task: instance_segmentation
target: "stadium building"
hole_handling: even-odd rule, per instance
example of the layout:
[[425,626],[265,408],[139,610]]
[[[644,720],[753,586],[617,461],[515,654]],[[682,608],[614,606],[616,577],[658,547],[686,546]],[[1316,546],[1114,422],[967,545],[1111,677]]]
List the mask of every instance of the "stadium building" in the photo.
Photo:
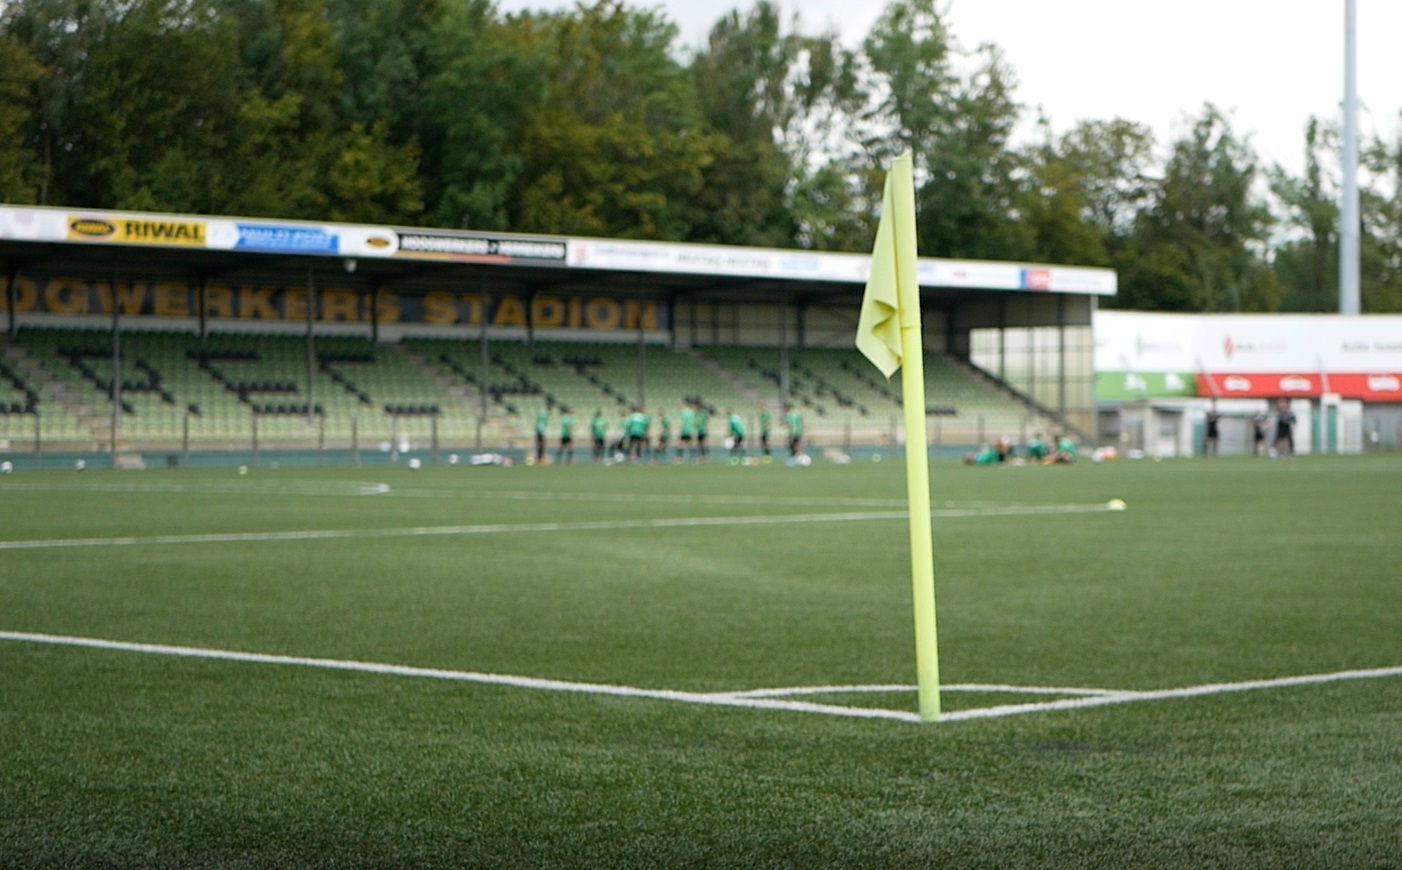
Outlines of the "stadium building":
[[1402,442],[1402,316],[1281,315],[1196,315],[1102,311],[1095,313],[1098,429],[1104,443],[1158,457],[1202,454],[1207,413],[1215,403],[1219,417],[1219,454],[1249,454],[1256,450],[1255,426],[1265,425],[1269,450],[1281,401],[1295,413],[1295,452],[1326,454],[1398,449]]
[[[0,441],[14,457],[105,453],[117,465],[170,464],[269,451],[366,456],[446,449],[524,450],[543,409],[554,423],[567,408],[583,433],[586,419],[601,410],[613,425],[635,405],[659,416],[693,400],[718,414],[734,408],[754,423],[760,409],[791,403],[802,412],[813,451],[902,443],[899,383],[887,383],[852,347],[869,257],[821,252],[80,209],[0,206],[0,262],[5,282],[0,392]],[[1005,435],[1021,442],[1036,431],[1066,431],[1086,443],[1097,439],[1093,322],[1098,299],[1115,293],[1115,273],[1103,269],[926,258],[920,261],[931,447],[958,451]]]

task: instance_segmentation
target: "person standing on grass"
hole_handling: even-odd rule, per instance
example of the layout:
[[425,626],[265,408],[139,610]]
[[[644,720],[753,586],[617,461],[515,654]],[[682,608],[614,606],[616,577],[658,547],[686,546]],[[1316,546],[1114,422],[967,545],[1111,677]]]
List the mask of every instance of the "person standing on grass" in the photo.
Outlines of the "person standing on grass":
[[593,445],[593,461],[602,462],[606,456],[606,441],[608,424],[600,409],[598,409],[590,422],[591,434]]
[[1259,456],[1266,454],[1266,438],[1268,417],[1265,412],[1258,412],[1253,418],[1253,455]]
[[550,409],[547,405],[537,415],[535,427],[535,458],[537,463],[544,463],[546,459],[546,447],[547,431],[550,413]]
[[791,458],[796,458],[801,451],[803,432],[803,423],[801,414],[792,404],[785,404],[785,418],[789,433],[789,447]]
[[560,425],[560,444],[556,462],[573,464],[574,458],[572,432],[574,419],[569,409],[565,407],[562,414]]
[[1277,401],[1277,417],[1275,437],[1275,447],[1278,455],[1284,455],[1293,454],[1294,450],[1293,430],[1296,420],[1296,415],[1290,407],[1289,400],[1280,397]]
[[671,436],[672,420],[665,410],[658,410],[659,430],[655,458],[659,461],[665,462]]
[[740,414],[732,410],[728,416],[728,427],[732,441],[730,454],[732,459],[744,458],[745,452],[744,444],[746,432],[743,420]]
[[1204,454],[1209,457],[1217,455],[1218,448],[1220,415],[1217,409],[1217,404],[1214,398],[1206,415],[1206,429],[1204,441]]
[[678,459],[685,460],[690,458],[693,448],[695,417],[695,410],[690,402],[684,402],[679,414],[679,437],[680,443]]
[[761,405],[758,418],[760,442],[763,456],[767,458],[771,456],[770,444],[773,416],[767,405]]
[[696,435],[697,451],[699,460],[704,461],[708,458],[708,449],[707,442],[710,411],[704,403],[698,402],[696,416]]

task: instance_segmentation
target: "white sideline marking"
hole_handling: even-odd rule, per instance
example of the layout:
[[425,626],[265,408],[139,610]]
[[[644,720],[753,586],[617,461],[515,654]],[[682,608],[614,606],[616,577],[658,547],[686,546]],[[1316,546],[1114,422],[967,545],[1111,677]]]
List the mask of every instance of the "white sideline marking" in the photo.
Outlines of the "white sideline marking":
[[[903,508],[908,504],[905,498],[883,498],[835,497],[824,498],[736,495],[648,494],[622,494],[614,492],[549,492],[474,490],[409,489],[378,482],[251,481],[238,483],[100,482],[6,482],[3,491],[71,491],[112,493],[279,496],[325,496],[332,497],[386,495],[402,498],[429,498],[479,501],[484,500],[541,501],[732,505],[813,507],[817,505],[856,508]],[[971,501],[935,503],[942,509],[1004,508],[1008,503]],[[1046,508],[1050,505],[1023,505],[1021,507]]]
[[605,684],[583,683],[496,674],[423,668],[342,660],[298,657],[176,646],[131,643],[89,638],[10,632],[0,632],[0,639],[160,655],[250,663],[286,665],[387,675],[439,679],[559,692],[655,699],[705,705],[802,712],[838,716],[920,722],[918,714],[907,712],[759,698],[732,698],[727,695],[638,688]]
[[[903,519],[908,515],[904,510],[778,515],[659,518],[650,519],[440,526],[375,529],[347,529],[142,536],[33,540],[0,541],[0,550],[24,550],[114,546],[302,541],[362,538],[378,538],[584,531],[850,522]],[[1104,505],[1027,505],[998,508],[966,508],[931,511],[934,518],[1063,514],[1104,512],[1109,509]]]
[[[780,700],[780,696],[810,694],[911,691],[914,685],[835,686],[712,693],[702,693],[563,681],[529,677],[414,667],[343,660],[274,655],[190,647],[135,643],[70,636],[0,631],[0,640],[57,645],[247,663],[285,665],[376,674],[448,680],[559,692],[653,699],[704,705],[808,713],[843,717],[920,722],[920,716],[914,712]],[[965,721],[1147,701],[1208,696],[1216,694],[1402,676],[1402,666],[1144,691],[1079,689],[976,684],[942,686],[944,692],[1011,692],[1029,694],[1079,694],[1083,697],[949,712],[941,715],[940,722]]]

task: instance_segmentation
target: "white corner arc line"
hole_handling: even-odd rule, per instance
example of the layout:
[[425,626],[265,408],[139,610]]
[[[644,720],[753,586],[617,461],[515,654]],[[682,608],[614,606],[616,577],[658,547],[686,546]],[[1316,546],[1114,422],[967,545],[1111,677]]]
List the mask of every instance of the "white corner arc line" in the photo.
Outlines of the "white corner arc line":
[[[1044,687],[997,684],[946,684],[940,686],[941,693],[997,693],[1031,695],[1076,696],[1116,696],[1138,694],[1130,691],[1072,687]],[[836,694],[885,693],[905,691],[916,691],[916,685],[862,685],[858,686],[832,686],[769,688],[717,694],[738,698],[757,697],[787,697],[809,695]]]

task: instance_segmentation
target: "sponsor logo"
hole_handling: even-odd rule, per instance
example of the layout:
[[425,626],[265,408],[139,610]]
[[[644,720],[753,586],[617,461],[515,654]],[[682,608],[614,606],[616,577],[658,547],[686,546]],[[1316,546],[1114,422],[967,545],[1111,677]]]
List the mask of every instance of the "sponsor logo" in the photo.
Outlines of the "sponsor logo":
[[1309,379],[1297,376],[1286,376],[1279,379],[1279,387],[1282,391],[1289,392],[1310,392],[1313,388],[1313,384]]
[[72,240],[88,240],[147,245],[205,246],[205,223],[140,219],[110,219],[89,217],[73,217],[68,222],[68,237]]
[[1229,392],[1248,392],[1252,390],[1252,383],[1250,379],[1238,376],[1228,376],[1223,381],[1223,389]]
[[1229,335],[1224,338],[1223,347],[1224,355],[1229,359],[1231,359],[1235,353],[1236,347],[1234,342],[1230,335]]
[[1402,380],[1395,376],[1389,375],[1376,376],[1371,374],[1367,379],[1367,390],[1374,392],[1395,392],[1402,391]]
[[385,249],[392,246],[392,241],[382,236],[371,236],[366,239],[366,246],[378,249]]
[[108,238],[116,234],[117,228],[115,224],[107,220],[92,218],[72,218],[69,222],[70,237]]
[[235,245],[236,249],[275,252],[314,253],[331,254],[339,251],[340,239],[338,235],[318,228],[249,224],[238,224],[237,229],[238,239]]
[[1051,271],[1046,269],[1023,269],[1022,274],[1022,284],[1024,288],[1036,291],[1048,291],[1051,286]]
[[421,254],[433,256],[477,258],[481,257],[562,262],[566,260],[566,245],[563,241],[520,239],[509,239],[428,233],[401,233],[399,239],[399,250],[401,254]]
[[141,220],[126,220],[121,222],[121,235],[125,241],[137,243],[203,246],[205,242],[205,226],[201,223]]

